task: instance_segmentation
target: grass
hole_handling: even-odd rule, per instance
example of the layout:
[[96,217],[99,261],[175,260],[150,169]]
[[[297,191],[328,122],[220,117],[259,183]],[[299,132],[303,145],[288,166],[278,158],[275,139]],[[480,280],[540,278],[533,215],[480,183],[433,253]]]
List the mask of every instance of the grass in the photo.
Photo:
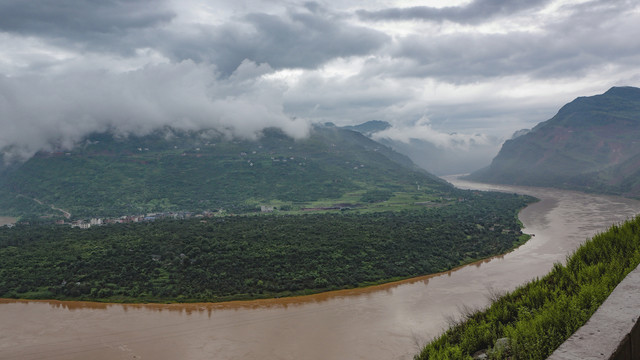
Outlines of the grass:
[[347,206],[350,212],[365,213],[370,213],[392,211],[415,210],[427,207],[438,207],[453,204],[454,200],[444,200],[439,196],[435,196],[425,191],[421,191],[405,189],[402,191],[394,191],[392,197],[388,200],[377,202],[368,202],[362,201],[363,195],[369,191],[378,189],[370,186],[364,189],[348,192],[337,198],[328,198],[307,202],[297,202],[276,200],[262,201],[259,199],[250,199],[245,202],[248,206],[253,206],[257,208],[263,205],[274,207],[276,211],[272,214],[278,214],[297,215],[309,213],[327,213],[340,211],[336,209],[326,210],[303,210],[303,209],[335,207],[338,204],[349,204],[352,206]]
[[[474,354],[480,351],[485,352],[489,359],[545,359],[561,344],[586,322],[624,277],[640,264],[640,216],[623,224],[611,227],[607,232],[597,235],[576,250],[567,260],[566,265],[555,264],[552,271],[543,278],[532,281],[501,297],[496,296],[491,306],[483,311],[465,313],[462,321],[453,324],[451,328],[424,348],[415,360],[438,359],[472,359]],[[508,338],[508,346],[496,346],[498,339]]]

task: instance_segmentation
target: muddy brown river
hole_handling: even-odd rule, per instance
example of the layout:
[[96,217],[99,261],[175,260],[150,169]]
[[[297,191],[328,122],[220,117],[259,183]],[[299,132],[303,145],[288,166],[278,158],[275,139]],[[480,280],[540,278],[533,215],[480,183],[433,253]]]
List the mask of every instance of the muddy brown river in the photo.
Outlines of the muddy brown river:
[[546,274],[555,262],[561,261],[587,238],[615,223],[624,221],[640,212],[640,201],[621,198],[550,189],[484,185],[449,179],[459,187],[522,193],[538,197],[541,201],[526,208],[519,214],[527,232],[535,235],[530,241],[511,253],[445,273],[382,286],[295,298],[215,304],[163,305],[126,305],[73,302],[0,300],[0,359],[223,359],[340,359],[411,359],[423,344],[444,330],[449,319],[458,316],[462,308],[477,308],[487,306],[489,292],[511,290],[530,279]]

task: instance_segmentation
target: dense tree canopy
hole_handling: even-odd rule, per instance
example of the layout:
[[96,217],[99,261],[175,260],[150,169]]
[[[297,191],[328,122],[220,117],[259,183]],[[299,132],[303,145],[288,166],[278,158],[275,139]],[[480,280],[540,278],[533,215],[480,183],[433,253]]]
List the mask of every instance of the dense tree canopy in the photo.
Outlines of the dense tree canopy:
[[522,239],[516,212],[532,199],[515,195],[468,192],[466,199],[445,206],[409,211],[362,213],[339,212],[334,214],[236,216],[178,221],[174,220],[113,225],[80,229],[54,225],[22,226],[0,229],[0,297],[79,299],[122,301],[217,301],[229,299],[280,296],[358,286],[398,278],[404,278],[447,270],[463,263],[508,251]]

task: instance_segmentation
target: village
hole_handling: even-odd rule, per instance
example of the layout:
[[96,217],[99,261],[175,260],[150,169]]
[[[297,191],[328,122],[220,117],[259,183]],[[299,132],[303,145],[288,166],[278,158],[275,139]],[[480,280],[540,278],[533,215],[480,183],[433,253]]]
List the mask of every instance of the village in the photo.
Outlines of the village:
[[[58,225],[70,226],[73,228],[88,229],[92,227],[113,224],[135,223],[146,222],[152,222],[158,220],[180,220],[196,218],[202,219],[226,215],[226,212],[222,209],[215,211],[205,211],[198,213],[186,211],[172,212],[164,212],[150,213],[139,215],[126,215],[118,217],[101,218],[97,217],[86,219],[71,220],[67,219],[59,219],[51,222]],[[13,227],[17,225],[31,225],[31,221],[22,221],[17,218],[6,218],[12,221],[3,221],[0,226]],[[269,210],[261,210],[264,212],[269,212]]]
[[195,218],[199,218],[203,219],[221,215],[225,210],[221,210],[219,211],[205,211],[201,213],[196,213],[187,211],[173,212],[167,212],[149,213],[142,215],[127,215],[114,218],[92,218],[88,220],[83,219],[71,221],[61,219],[54,222],[59,225],[70,225],[71,227],[83,229],[88,229],[94,226],[100,226],[110,224],[137,223],[140,222],[152,222],[158,220],[181,220]]

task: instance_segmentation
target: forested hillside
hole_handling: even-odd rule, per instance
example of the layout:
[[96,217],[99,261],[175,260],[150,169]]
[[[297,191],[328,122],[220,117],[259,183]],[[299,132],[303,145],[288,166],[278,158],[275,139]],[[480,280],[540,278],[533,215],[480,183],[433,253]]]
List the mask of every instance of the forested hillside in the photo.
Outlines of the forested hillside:
[[471,261],[506,252],[526,240],[516,216],[518,211],[533,199],[527,197],[507,194],[460,191],[461,200],[446,206],[394,212],[316,214],[289,216],[273,215],[222,217],[199,220],[175,220],[111,225],[81,229],[57,225],[19,225],[13,228],[0,227],[0,297],[72,299],[137,302],[146,301],[206,301],[283,296],[359,286],[442,271]]
[[[1,180],[0,210],[9,210],[29,219],[13,228],[0,228],[0,297],[78,299],[109,301],[211,301],[282,296],[353,287],[447,270],[462,264],[505,252],[526,241],[515,214],[534,199],[518,195],[460,190],[415,166],[409,159],[355,131],[328,125],[315,127],[307,139],[295,140],[274,129],[265,130],[261,138],[254,140],[229,139],[215,132],[178,132],[168,128],[143,137],[119,137],[106,133],[92,135],[72,150],[40,153],[25,163],[4,170]],[[80,229],[52,224],[50,216],[64,210],[79,218],[173,211],[207,211],[190,220],[156,220],[152,215],[135,222]]]
[[590,97],[581,97],[562,107],[552,119],[539,124],[527,133],[505,142],[501,150],[490,166],[470,175],[468,179],[485,182],[557,187],[616,194],[636,197],[640,196],[640,126],[640,89],[631,87],[615,87],[603,94]]
[[0,209],[4,215],[38,215],[61,216],[52,206],[69,211],[73,217],[112,216],[167,211],[215,211],[222,209],[236,213],[251,212],[265,205],[295,209],[320,199],[333,199],[338,203],[346,193],[363,193],[370,190],[401,191],[421,189],[422,194],[432,194],[435,198],[449,195],[453,188],[445,182],[419,169],[407,158],[356,132],[329,126],[317,126],[307,139],[293,140],[274,128],[265,130],[263,136],[256,140],[231,139],[212,131],[180,132],[168,128],[142,137],[131,136],[123,138],[108,133],[94,134],[73,149],[39,153],[25,163],[15,164],[0,174]]

